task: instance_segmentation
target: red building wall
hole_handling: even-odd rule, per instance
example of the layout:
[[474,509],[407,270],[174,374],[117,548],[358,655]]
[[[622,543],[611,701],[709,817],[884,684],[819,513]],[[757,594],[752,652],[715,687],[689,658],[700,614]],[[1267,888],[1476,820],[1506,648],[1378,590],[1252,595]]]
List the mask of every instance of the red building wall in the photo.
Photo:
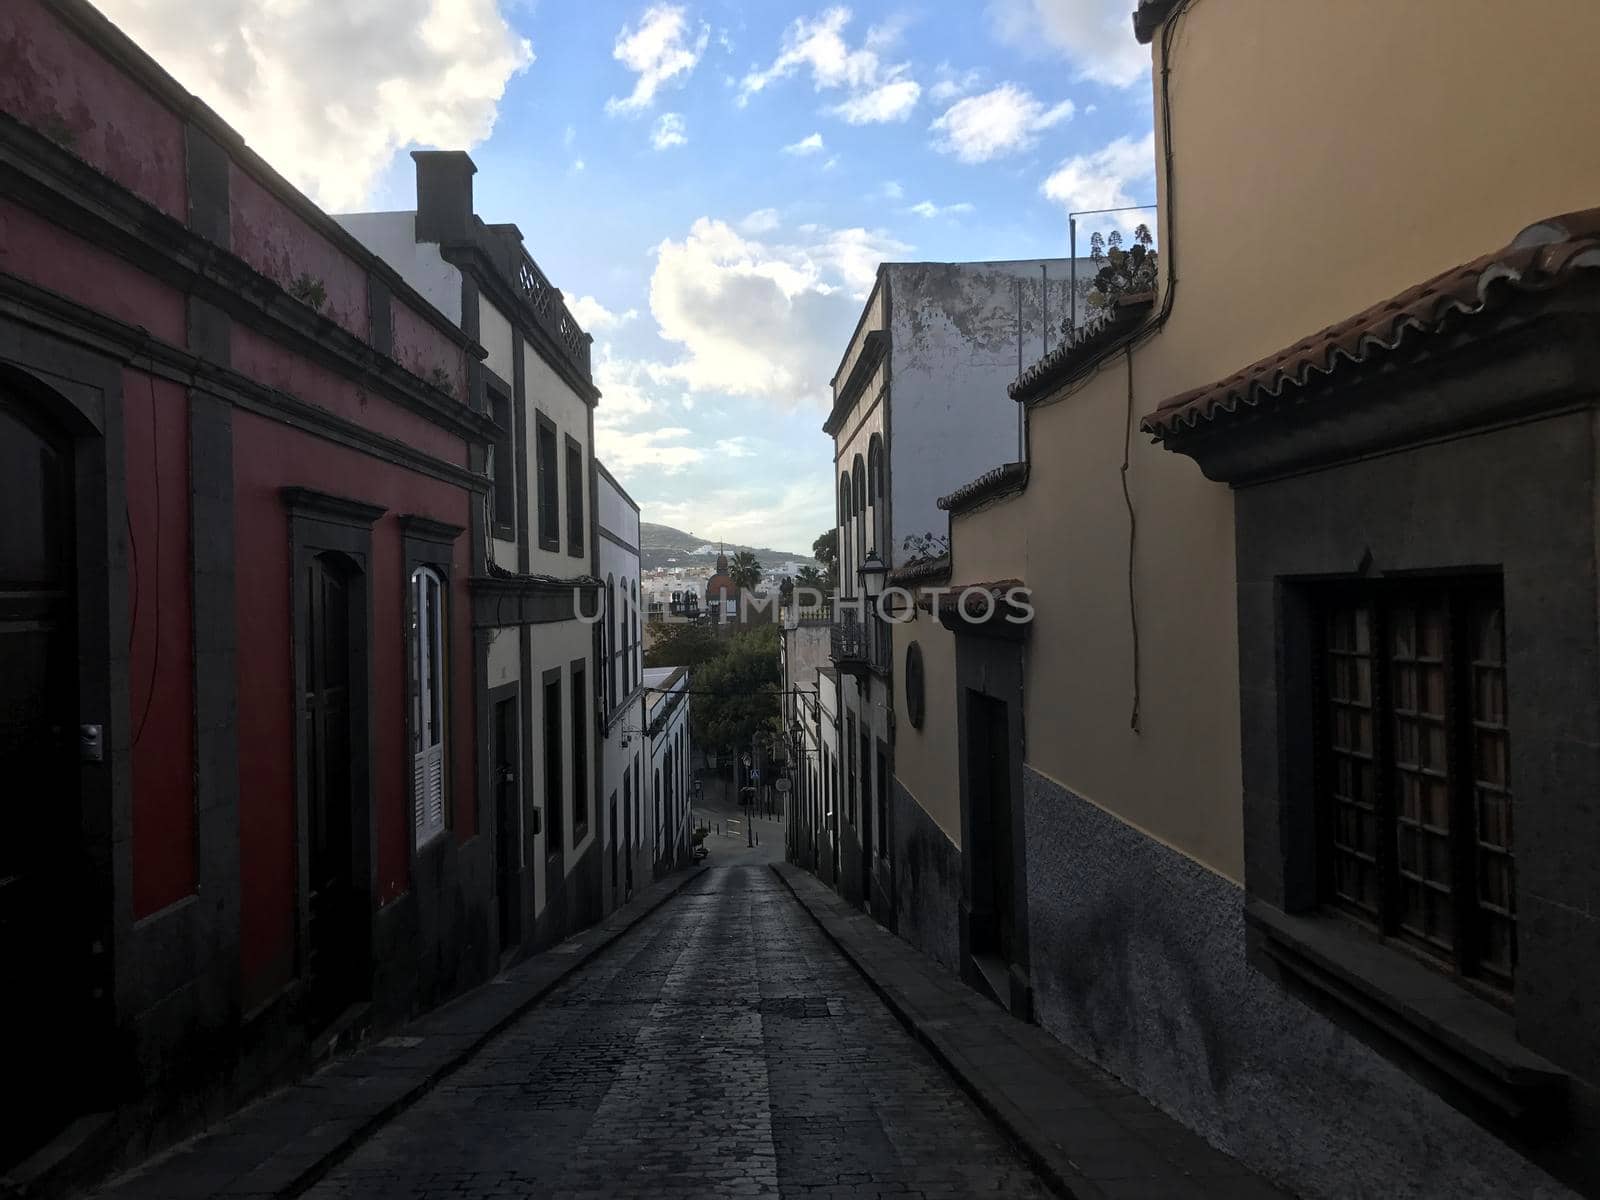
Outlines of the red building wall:
[[183,126],[179,118],[140,84],[119,71],[108,70],[103,59],[35,0],[0,1],[0,109],[47,135],[180,222],[188,217]]
[[235,163],[230,164],[230,203],[232,248],[235,254],[288,291],[299,278],[307,276],[321,283],[327,296],[319,311],[364,341],[368,336],[368,304],[366,272]]
[[191,528],[188,395],[182,386],[130,369],[123,376],[123,410],[126,465],[130,648],[129,692],[132,747],[133,916],[139,920],[194,892],[198,884],[195,791],[192,597],[189,572]]
[[[422,477],[248,413],[236,412],[234,420],[235,466],[236,589],[239,629],[239,712],[242,965],[247,1006],[271,995],[293,976],[296,903],[296,854],[290,545],[280,488],[298,485],[390,508],[373,528],[369,584],[372,589],[372,801],[375,809],[378,904],[390,903],[408,890],[412,819],[404,662],[406,585],[399,514],[416,514],[467,527],[468,497],[456,486]],[[457,539],[451,570],[452,762],[456,836],[463,840],[474,832],[475,763],[471,747],[475,720],[469,599],[465,583],[471,567],[466,534]]]
[[27,209],[0,198],[0,269],[69,297],[89,307],[145,329],[171,343],[183,345],[187,336],[184,294],[135,268],[122,258],[80,240]]

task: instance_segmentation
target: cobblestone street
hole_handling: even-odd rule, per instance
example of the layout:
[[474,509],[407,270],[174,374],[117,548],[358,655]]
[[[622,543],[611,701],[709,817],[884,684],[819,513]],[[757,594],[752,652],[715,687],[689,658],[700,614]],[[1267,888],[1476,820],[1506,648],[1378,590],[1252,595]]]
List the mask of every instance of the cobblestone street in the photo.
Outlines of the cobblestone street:
[[572,978],[444,1083],[370,1140],[308,1193],[319,1200],[525,1197],[890,1196],[1025,1196],[1046,1194],[1024,1161],[922,1048],[912,1040],[769,869],[754,865],[712,870],[632,932],[599,962]]

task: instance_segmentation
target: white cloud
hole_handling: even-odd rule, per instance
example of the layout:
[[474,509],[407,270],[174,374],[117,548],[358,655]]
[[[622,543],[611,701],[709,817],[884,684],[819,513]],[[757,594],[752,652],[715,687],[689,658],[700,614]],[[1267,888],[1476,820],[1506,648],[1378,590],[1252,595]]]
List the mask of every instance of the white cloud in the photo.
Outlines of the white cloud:
[[828,110],[851,124],[885,123],[906,120],[914,109],[921,92],[920,85],[910,78],[895,78],[869,91],[854,96]]
[[757,443],[755,438],[741,435],[716,441],[714,448],[716,455],[725,458],[743,458],[754,457],[757,452]]
[[880,193],[883,198],[893,200],[901,199],[904,195],[904,188],[898,181],[888,180],[882,185]]
[[620,312],[609,310],[593,296],[583,295],[566,301],[568,309],[584,330],[591,333],[597,333],[614,329],[635,319],[638,315],[637,309],[630,308]]
[[570,169],[574,173],[582,173],[586,168],[586,162],[582,159],[575,159],[572,163]]
[[958,73],[947,63],[942,63],[937,69],[938,78],[928,89],[927,93],[930,99],[937,103],[944,103],[971,92],[978,86],[981,79],[981,72],[976,69],[970,69],[963,73]]
[[531,43],[516,34],[503,15],[501,0],[392,0],[385,4],[320,3],[308,0],[96,0],[99,8],[242,134],[251,146],[320,204],[335,211],[359,208],[367,201],[375,181],[397,152],[412,145],[470,148],[489,136],[508,80],[535,61]]
[[657,151],[686,144],[688,140],[685,131],[685,121],[680,113],[663,113],[657,120],[651,136],[652,144]]
[[701,447],[685,440],[693,436],[692,431],[681,427],[669,427],[631,431],[600,425],[598,407],[596,413],[596,453],[607,468],[620,475],[646,467],[653,467],[669,474],[680,473],[705,460],[707,452]]
[[824,147],[822,135],[818,132],[814,132],[806,137],[796,142],[783,147],[784,152],[791,155],[801,156],[819,153]]
[[652,367],[651,377],[660,383],[675,382],[692,393],[715,393],[766,400],[786,409],[806,404],[826,407],[831,369],[859,312],[861,296],[871,284],[878,262],[910,248],[866,229],[814,230],[805,245],[768,245],[743,237],[723,221],[700,218],[681,241],[662,241],[651,283],[650,304],[662,338],[681,347],[676,360]]
[[914,108],[921,94],[921,85],[909,77],[907,64],[886,65],[879,54],[893,42],[898,30],[887,26],[869,30],[862,45],[852,50],[842,34],[851,17],[850,9],[834,6],[813,19],[798,18],[786,29],[779,53],[767,69],[750,71],[741,82],[738,101],[742,107],[755,93],[802,70],[809,70],[815,91],[843,89],[848,95],[829,111],[853,124],[904,120]]
[[988,16],[998,39],[1032,56],[1051,55],[1072,62],[1081,78],[1118,87],[1128,87],[1146,76],[1150,66],[1150,51],[1135,39],[1131,22],[1132,0],[989,0]]
[[563,145],[570,148],[576,140],[577,132],[574,125],[568,124],[565,128],[563,136]]
[[931,124],[935,147],[967,163],[978,163],[1031,148],[1040,133],[1070,118],[1075,110],[1069,99],[1048,108],[1027,91],[1014,84],[1006,83],[982,94],[959,100]]
[[744,233],[757,235],[775,230],[780,225],[780,216],[776,208],[763,208],[752,212],[742,219],[739,227]]
[[907,211],[916,215],[929,219],[943,215],[959,215],[974,212],[974,205],[968,202],[960,202],[945,206],[940,206],[927,199],[909,207]]
[[1154,156],[1153,133],[1148,133],[1142,138],[1119,138],[1091,154],[1076,156],[1063,162],[1041,185],[1042,194],[1071,211],[1117,208],[1145,202],[1150,196],[1143,186],[1135,193],[1135,185],[1150,185],[1154,178]]
[[655,5],[646,10],[636,27],[622,26],[613,50],[613,57],[638,76],[631,93],[624,98],[610,97],[605,106],[608,113],[633,113],[650,107],[662,86],[693,71],[702,57],[710,36],[709,26],[702,26],[691,42],[691,34],[684,7],[669,5]]

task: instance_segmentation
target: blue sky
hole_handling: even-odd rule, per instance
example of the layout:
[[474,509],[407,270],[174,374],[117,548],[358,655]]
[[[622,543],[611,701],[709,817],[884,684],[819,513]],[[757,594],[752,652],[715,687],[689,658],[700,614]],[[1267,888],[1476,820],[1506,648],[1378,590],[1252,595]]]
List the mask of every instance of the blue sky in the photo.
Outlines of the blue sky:
[[802,550],[831,522],[830,443],[820,431],[830,379],[880,259],[948,260],[1064,256],[1067,210],[1152,201],[1148,51],[1131,37],[1131,0],[1027,0],[926,4],[561,4],[536,0],[221,0],[196,11],[188,0],[100,0],[103,8],[315,199],[334,211],[413,207],[412,147],[471,148],[481,215],[519,225],[533,254],[596,337],[598,451],[652,519],[728,540]]

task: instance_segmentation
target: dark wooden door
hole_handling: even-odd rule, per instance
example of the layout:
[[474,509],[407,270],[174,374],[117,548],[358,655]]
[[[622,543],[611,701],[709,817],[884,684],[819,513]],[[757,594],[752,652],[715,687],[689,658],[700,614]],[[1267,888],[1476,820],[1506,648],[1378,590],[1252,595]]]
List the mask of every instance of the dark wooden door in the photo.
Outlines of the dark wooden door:
[[0,1025],[11,1114],[0,1126],[0,1168],[28,1155],[74,1113],[84,1078],[73,1062],[74,1048],[86,1041],[89,933],[83,905],[87,887],[76,756],[77,733],[72,458],[69,443],[45,431],[19,403],[0,390],[0,781],[0,969],[7,982],[0,989]]
[[364,890],[355,877],[356,824],[358,809],[353,792],[351,766],[351,731],[353,672],[352,622],[356,575],[338,555],[324,554],[310,559],[307,568],[307,624],[304,703],[307,805],[309,934],[307,969],[308,997],[314,1026],[332,1019],[361,994],[364,971]]
[[969,767],[974,805],[974,821],[980,835],[980,879],[986,883],[985,898],[992,915],[992,945],[985,948],[1008,963],[1016,962],[1015,860],[1013,851],[1014,819],[1010,755],[1008,704],[975,692],[969,694]]
[[623,822],[624,820],[623,844],[624,900],[631,899],[633,890],[633,870],[634,814],[635,804],[632,788],[632,777],[625,769],[624,777]]
[[495,703],[492,752],[496,793],[497,865],[497,885],[500,946],[502,951],[521,944],[521,864],[522,858],[519,754],[520,734],[516,699],[510,698]]

